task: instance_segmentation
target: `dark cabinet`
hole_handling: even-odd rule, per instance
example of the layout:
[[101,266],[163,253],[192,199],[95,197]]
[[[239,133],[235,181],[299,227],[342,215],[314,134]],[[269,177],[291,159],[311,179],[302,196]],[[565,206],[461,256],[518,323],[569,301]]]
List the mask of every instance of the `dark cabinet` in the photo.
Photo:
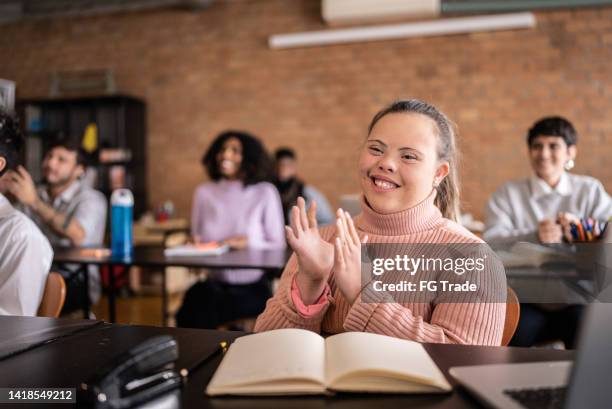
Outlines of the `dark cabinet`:
[[142,100],[127,96],[104,96],[98,97],[59,99],[31,99],[18,101],[17,109],[26,132],[26,145],[24,162],[36,182],[42,180],[41,166],[43,155],[49,143],[56,138],[68,138],[82,143],[86,132],[89,132],[90,148],[92,139],[96,141],[95,146],[89,153],[89,169],[85,178],[96,189],[101,191],[109,198],[113,188],[125,187],[133,191],[135,202],[134,210],[136,218],[146,210],[148,203],[147,187],[146,140],[146,105]]

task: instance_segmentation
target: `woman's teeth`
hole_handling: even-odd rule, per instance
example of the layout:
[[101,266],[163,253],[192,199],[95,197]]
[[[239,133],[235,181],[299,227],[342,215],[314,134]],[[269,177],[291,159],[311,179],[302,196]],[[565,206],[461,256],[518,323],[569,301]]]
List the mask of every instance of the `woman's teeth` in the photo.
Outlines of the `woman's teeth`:
[[227,160],[223,160],[222,162],[221,160],[221,167],[224,169],[233,169],[234,167],[234,163],[231,161]]
[[396,188],[396,185],[392,183],[378,179],[374,178],[374,184],[378,187],[385,189],[391,189]]

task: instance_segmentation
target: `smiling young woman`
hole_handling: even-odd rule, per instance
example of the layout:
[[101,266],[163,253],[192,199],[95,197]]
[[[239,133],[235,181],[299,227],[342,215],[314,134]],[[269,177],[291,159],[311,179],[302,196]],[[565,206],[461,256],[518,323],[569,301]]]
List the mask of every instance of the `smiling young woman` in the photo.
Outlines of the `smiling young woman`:
[[282,276],[279,288],[257,320],[255,331],[294,327],[332,334],[345,331],[373,332],[423,342],[499,345],[501,341],[505,311],[506,282],[502,267],[492,262],[487,262],[485,270],[478,278],[478,299],[496,302],[454,302],[432,293],[426,295],[409,292],[391,294],[375,290],[373,282],[361,282],[361,246],[364,242],[375,244],[392,243],[396,255],[422,256],[414,253],[415,244],[431,244],[428,257],[437,257],[450,244],[470,244],[483,246],[482,241],[455,222],[458,200],[455,137],[452,125],[445,115],[431,105],[417,100],[397,101],[382,110],[374,117],[369,127],[367,139],[363,145],[358,167],[362,191],[361,214],[353,220],[346,212],[338,209],[336,225],[318,229],[312,207],[307,213],[303,199],[292,209],[291,226],[286,228],[288,242],[294,251]]
[[[272,163],[262,143],[255,136],[243,131],[229,130],[218,135],[201,160],[211,180],[198,186],[194,194],[191,221],[191,231],[195,241],[224,243],[235,249],[284,249],[286,245],[283,235],[283,220],[282,207],[277,190],[270,182],[272,178]],[[210,272],[206,281],[198,282],[188,290],[176,317],[178,327],[214,328],[238,319],[254,317],[262,311],[266,301],[271,294],[267,280],[261,269],[224,269]]]
[[[450,166],[448,153],[438,154],[438,138],[431,136],[436,132],[436,123],[427,116],[422,114],[391,113],[374,117],[365,146],[360,156],[359,167],[362,189],[370,207],[382,214],[395,213],[415,206],[431,194],[432,188],[437,188],[449,173]],[[454,218],[450,211],[448,216]],[[455,141],[449,141],[453,146]],[[453,180],[451,184],[457,183]]]

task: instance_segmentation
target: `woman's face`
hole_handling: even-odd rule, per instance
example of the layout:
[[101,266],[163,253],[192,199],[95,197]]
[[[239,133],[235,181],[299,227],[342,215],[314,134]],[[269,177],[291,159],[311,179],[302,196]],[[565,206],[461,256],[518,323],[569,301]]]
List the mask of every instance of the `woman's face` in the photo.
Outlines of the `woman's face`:
[[217,154],[216,158],[219,169],[219,171],[224,178],[232,180],[238,178],[240,172],[242,160],[242,145],[239,139],[234,137],[231,137],[225,141],[221,149]]
[[575,145],[568,147],[562,137],[556,136],[545,136],[541,135],[534,138],[529,149],[529,154],[532,167],[537,176],[555,186],[564,171],[564,167],[569,159],[575,159],[576,149]]
[[432,191],[435,178],[438,184],[448,173],[449,167],[447,162],[439,162],[437,152],[436,124],[431,119],[424,115],[412,113],[393,113],[385,116],[378,121],[372,130],[363,148],[359,162],[360,178],[363,192],[370,206],[376,211],[383,214],[395,213],[413,207],[424,200]]

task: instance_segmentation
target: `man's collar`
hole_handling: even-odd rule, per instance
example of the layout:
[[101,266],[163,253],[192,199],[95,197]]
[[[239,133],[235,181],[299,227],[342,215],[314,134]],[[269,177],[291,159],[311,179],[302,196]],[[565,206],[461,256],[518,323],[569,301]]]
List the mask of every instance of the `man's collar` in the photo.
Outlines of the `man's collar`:
[[554,194],[558,194],[562,196],[566,196],[571,194],[571,185],[568,174],[565,172],[563,172],[558,183],[554,188],[550,187],[547,182],[540,178],[536,175],[534,175],[529,179],[532,195],[536,199],[547,195]]
[[[70,202],[75,196],[80,189],[81,185],[81,180],[76,180],[65,190],[57,197],[54,200],[55,203],[59,200],[66,203]],[[46,202],[50,202],[50,198],[48,192],[48,187],[49,186],[45,185],[41,187],[40,194],[42,199]]]

